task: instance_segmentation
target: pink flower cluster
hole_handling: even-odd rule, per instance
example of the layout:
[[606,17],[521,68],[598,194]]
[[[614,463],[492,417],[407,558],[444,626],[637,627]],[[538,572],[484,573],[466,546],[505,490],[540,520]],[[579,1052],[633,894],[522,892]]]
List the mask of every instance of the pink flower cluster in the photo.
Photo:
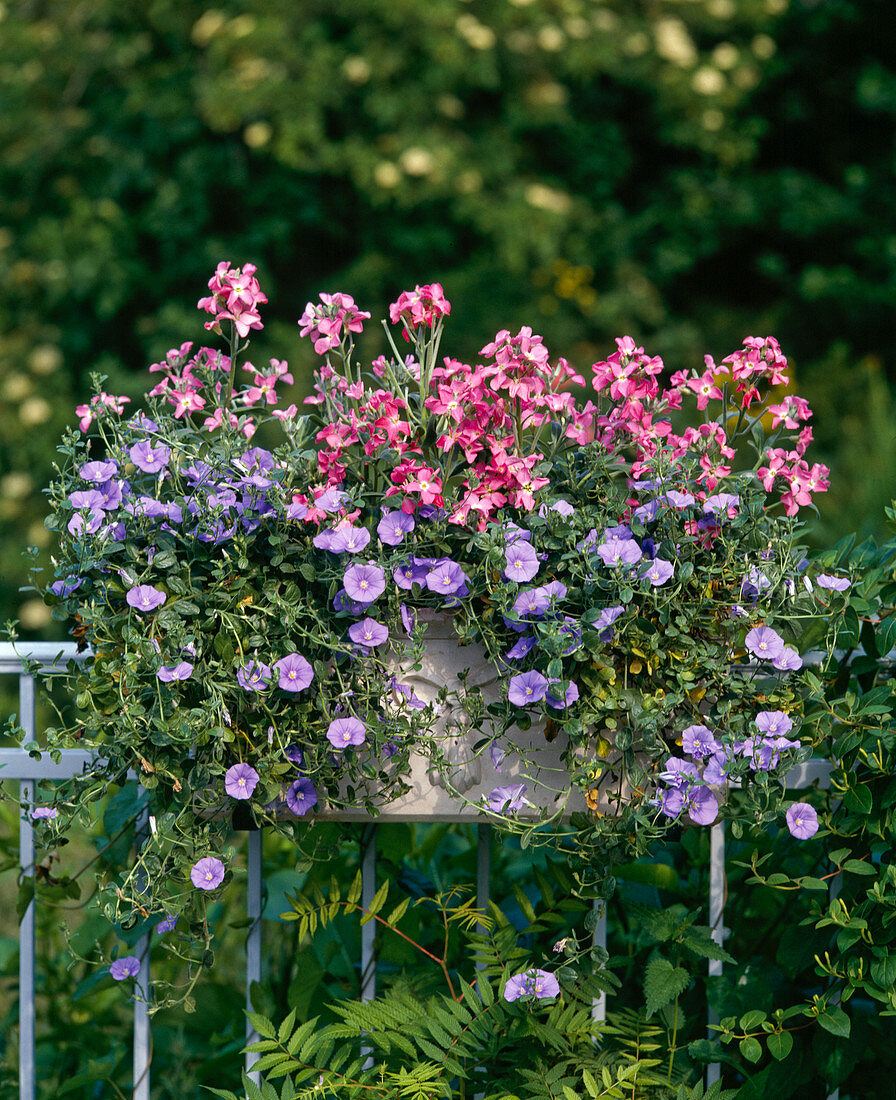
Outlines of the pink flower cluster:
[[102,416],[107,410],[117,415],[123,414],[125,404],[130,403],[131,399],[125,396],[116,396],[103,392],[91,398],[89,404],[80,405],[76,407],[75,411],[79,418],[79,428],[82,433],[86,433],[94,420]]
[[[216,398],[214,411],[203,420],[203,427],[209,430],[220,428],[224,418],[224,411],[220,405],[222,387],[232,367],[231,358],[207,347],[201,347],[191,356],[193,344],[188,342],[175,349],[169,350],[164,361],[152,364],[148,369],[153,373],[163,373],[164,377],[149,392],[148,397],[163,396],[174,407],[176,419],[204,410],[213,391]],[[269,373],[261,373],[247,360],[242,369],[251,375],[252,382],[234,395],[234,405],[244,408],[277,404],[278,397],[274,390],[279,382],[292,384],[293,378],[285,361],[271,359]],[[231,410],[227,410],[228,423],[235,430],[241,430],[246,438],[251,438],[257,428],[252,417],[239,417]]]
[[[454,523],[468,523],[472,514],[481,529],[496,510],[508,503],[523,510],[534,509],[536,492],[549,482],[535,470],[544,457],[535,444],[527,454],[523,432],[537,439],[538,429],[549,422],[562,423],[566,437],[581,444],[588,440],[594,409],[590,402],[580,411],[566,385],[585,383],[562,358],[553,367],[541,338],[526,327],[514,336],[504,330],[480,353],[492,361],[475,368],[451,358],[433,369],[425,409],[437,416],[436,452],[463,451],[468,467],[459,502],[450,517]],[[330,403],[334,418],[318,434],[320,470],[331,487],[342,483],[351,449],[359,446],[368,461],[385,449],[397,450],[401,458],[391,471],[391,494],[404,493],[406,510],[412,511],[420,504],[440,507],[444,504],[442,474],[424,455],[425,423],[415,423],[405,398],[383,388],[367,392],[359,382],[350,384],[329,365],[318,374],[316,404]],[[444,316],[450,308],[439,290],[439,308]],[[411,296],[403,295],[392,312]]]
[[222,261],[217,267],[214,275],[207,285],[213,294],[198,301],[197,308],[212,315],[213,320],[205,323],[205,328],[221,334],[221,321],[232,321],[240,338],[245,338],[252,329],[259,330],[263,327],[258,311],[258,305],[267,303],[267,298],[261,290],[255,277],[256,267],[252,264],[246,264],[241,268],[231,268],[228,261]]
[[389,306],[390,319],[393,324],[403,321],[405,328],[405,339],[410,340],[409,332],[421,327],[433,327],[437,319],[450,314],[450,304],[444,296],[443,288],[439,283],[416,287],[413,292],[402,292],[398,299]]
[[[661,388],[659,377],[665,366],[659,357],[650,358],[628,337],[617,339],[617,352],[593,367],[595,390],[608,395],[613,404],[595,418],[596,438],[610,450],[633,450],[631,473],[634,479],[645,475],[660,446],[669,448],[674,459],[689,454],[697,457],[701,472],[698,478],[711,493],[730,472],[735,452],[732,419],[749,427],[758,414],[745,415],[760,395],[760,386],[788,385],[787,363],[775,338],[748,337],[740,350],[726,357],[719,366],[706,355],[704,373],[679,371],[672,374],[669,388]],[[811,428],[803,427],[792,451],[772,447],[765,456],[768,464],[757,472],[767,491],[785,486],[781,499],[789,516],[811,500],[811,494],[828,489],[828,469],[819,463],[810,468],[802,457],[812,437]],[[773,427],[794,431],[813,414],[804,399],[788,394],[780,404],[768,406]],[[675,433],[668,413],[681,408],[683,397],[696,398],[697,407],[707,419],[698,427],[689,426],[680,434]],[[705,412],[713,400],[724,404],[715,420]]]
[[319,294],[321,304],[307,303],[305,310],[299,321],[301,336],[312,335],[315,352],[319,355],[325,355],[328,351],[339,347],[345,333],[360,333],[363,329],[363,321],[370,319],[370,312],[359,311],[352,297],[346,294],[338,293],[333,295]]

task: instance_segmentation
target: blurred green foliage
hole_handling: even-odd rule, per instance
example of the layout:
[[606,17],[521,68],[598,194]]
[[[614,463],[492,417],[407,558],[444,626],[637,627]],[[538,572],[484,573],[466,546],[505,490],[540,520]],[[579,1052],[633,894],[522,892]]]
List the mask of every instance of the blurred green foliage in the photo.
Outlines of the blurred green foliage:
[[291,321],[318,290],[343,289],[379,309],[409,284],[440,279],[455,306],[459,355],[472,355],[499,328],[529,324],[582,369],[626,332],[677,367],[699,366],[705,350],[722,357],[748,333],[775,334],[796,364],[799,390],[817,404],[817,450],[835,469],[835,492],[823,503],[818,542],[855,527],[871,532],[879,525],[887,487],[866,474],[896,449],[888,376],[896,371],[891,303],[896,263],[896,195],[891,186],[896,90],[896,28],[886,0],[630,0],[307,0],[24,0],[0,6],[0,68],[6,105],[0,117],[0,519],[0,615],[18,613],[28,634],[41,631],[47,614],[22,585],[21,547],[48,544],[40,500],[58,431],[87,396],[90,370],[107,372],[112,391],[142,393],[135,374],[173,345],[202,333],[186,303],[199,296],[216,261],[256,262],[271,302],[268,328],[252,351],[263,356],[270,340],[305,380],[311,363]]

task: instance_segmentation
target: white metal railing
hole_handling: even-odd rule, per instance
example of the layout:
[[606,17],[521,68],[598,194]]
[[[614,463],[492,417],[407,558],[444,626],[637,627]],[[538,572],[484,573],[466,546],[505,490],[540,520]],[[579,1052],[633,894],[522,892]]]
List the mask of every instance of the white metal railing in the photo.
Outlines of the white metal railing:
[[[19,720],[28,740],[36,739],[35,678],[24,669],[23,661],[39,661],[42,675],[63,671],[70,660],[87,660],[90,651],[78,653],[73,643],[0,643],[0,673],[19,676]],[[20,923],[19,982],[19,1058],[20,1100],[35,1100],[35,899],[30,900]],[[46,754],[36,761],[24,749],[0,749],[0,780],[18,780],[20,804],[24,808],[34,804],[35,783],[41,780],[64,779],[80,774],[93,758],[83,750],[64,750],[58,765]],[[151,1033],[148,1006],[150,971],[150,935],[145,934],[134,949],[142,965],[134,987],[133,1063],[133,1100],[150,1100]],[[262,861],[263,829],[248,832],[248,864],[247,915],[250,921],[246,947],[246,1008],[251,1009],[250,994],[252,983],[261,980],[262,946]],[[718,823],[711,828],[709,919],[713,940],[721,946],[728,932],[722,923],[726,901],[724,824]],[[487,910],[490,894],[491,825],[477,824],[477,908]],[[369,905],[376,892],[376,823],[365,826],[361,843],[362,905]],[[361,997],[372,1000],[376,991],[375,923],[370,921],[361,928]],[[829,786],[830,763],[813,759],[791,771],[786,778],[788,788],[804,788],[817,781],[824,787]],[[34,831],[29,813],[20,813],[20,875],[34,877]],[[605,948],[607,935],[606,914],[603,902],[595,902],[597,919],[593,935],[593,945]],[[605,1018],[606,1000],[603,994],[593,1002],[592,1017],[599,1022]],[[136,820],[137,836],[146,836],[149,811],[144,808]],[[720,960],[708,960],[708,976],[721,976],[723,965]],[[707,1066],[707,1085],[720,1078],[720,1064]],[[246,1053],[245,1068],[258,1083],[252,1067],[259,1056]],[[246,1041],[252,1043],[259,1037],[247,1022]],[[826,1100],[838,1100],[837,1089]],[[710,1013],[709,1023],[718,1022]]]

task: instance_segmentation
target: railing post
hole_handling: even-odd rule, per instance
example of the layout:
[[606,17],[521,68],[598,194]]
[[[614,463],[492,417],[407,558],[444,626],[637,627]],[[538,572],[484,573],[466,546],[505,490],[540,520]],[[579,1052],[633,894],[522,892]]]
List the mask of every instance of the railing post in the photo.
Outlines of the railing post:
[[[20,1100],[35,1100],[35,899],[31,898],[22,916],[19,933],[19,1058]],[[19,783],[20,807],[20,865],[22,881],[29,877],[34,881],[35,867],[34,832],[29,808],[34,804],[35,786],[34,780],[26,780]],[[19,719],[28,741],[33,741],[35,734],[35,694],[33,677],[24,673],[19,674]]]
[[[605,951],[607,940],[607,921],[606,912],[607,904],[604,899],[594,899],[593,908],[596,914],[596,919],[592,937],[592,944],[594,948],[599,948]],[[604,1023],[606,1016],[606,993],[602,990],[598,997],[594,998],[592,1002],[591,1019],[597,1023]]]
[[[366,910],[372,903],[377,890],[376,877],[376,842],[377,826],[372,824],[364,827],[361,840],[362,905]],[[376,992],[375,921],[371,920],[361,927],[361,1001],[374,1000]]]
[[[724,823],[720,821],[713,825],[710,832],[710,863],[709,918],[712,938],[717,945],[723,946],[726,932],[723,921],[725,902],[725,832]],[[711,1063],[707,1065],[706,1076],[707,1088],[720,1079],[721,1071],[720,1063]],[[709,959],[708,964],[708,974],[710,978],[722,975],[722,960]],[[718,1024],[718,1017],[713,1011],[708,1010],[708,1025]],[[709,1037],[714,1038],[717,1033],[709,1030]]]
[[[135,950],[140,963],[140,969],[134,984],[133,1081],[133,1100],[150,1100],[151,1033],[149,1012],[150,978],[150,946],[152,931],[149,927],[137,942]],[[138,852],[147,841],[149,826],[149,808],[147,800],[137,815],[135,844]],[[139,786],[138,791],[145,794]]]
[[[477,891],[476,902],[477,908],[484,913],[488,912],[490,897],[491,852],[492,826],[488,824],[477,824],[477,870],[476,887]],[[486,934],[486,926],[480,922],[477,926],[477,933]],[[477,966],[477,971],[484,969],[484,964],[480,962]]]
[[[257,828],[248,832],[248,849],[247,916],[251,923],[248,930],[246,950],[246,1012],[252,1011],[251,994],[252,982],[261,982],[262,944],[262,863],[263,829]],[[259,1074],[252,1069],[260,1054],[247,1052],[245,1056],[245,1069],[250,1078],[257,1086],[260,1082]],[[246,1045],[253,1043],[260,1037],[247,1019],[246,1032]]]

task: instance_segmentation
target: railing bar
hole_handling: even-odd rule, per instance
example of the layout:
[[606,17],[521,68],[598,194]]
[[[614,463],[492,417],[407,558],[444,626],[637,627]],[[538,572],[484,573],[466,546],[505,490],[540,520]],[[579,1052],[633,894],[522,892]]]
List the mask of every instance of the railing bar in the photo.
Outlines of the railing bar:
[[[607,939],[607,907],[605,899],[595,899],[593,907],[597,915],[592,937],[592,946],[606,951]],[[606,993],[602,990],[598,997],[592,999],[591,1019],[597,1023],[604,1023],[606,1016]]]
[[[710,834],[710,874],[709,897],[709,918],[712,938],[717,945],[723,946],[726,933],[723,921],[725,902],[725,830],[723,822],[717,822],[712,828]],[[721,1063],[711,1063],[707,1065],[706,1075],[707,1087],[720,1079],[721,1071]],[[722,973],[723,961],[710,959],[708,963],[708,977],[719,977]],[[708,1025],[718,1024],[718,1017],[712,1010],[708,1010],[707,1019]],[[708,1030],[709,1038],[714,1039],[718,1033]]]
[[[19,927],[19,1058],[20,1100],[34,1100],[35,1094],[35,904],[33,898],[25,910]],[[19,786],[21,813],[19,834],[21,875],[23,879],[34,875],[34,837],[29,812],[25,807],[34,804],[34,781],[22,781]]]
[[[150,1100],[151,1033],[149,1011],[150,979],[150,943],[151,933],[149,929],[138,941],[135,948],[137,957],[140,961],[140,969],[134,984],[133,1072],[133,1100]],[[149,825],[149,802],[145,800],[136,820],[136,846],[138,850],[146,843]],[[142,788],[138,788],[138,798],[146,795]],[[140,890],[144,888],[143,883],[138,883]]]
[[[489,908],[490,896],[491,856],[492,826],[488,824],[477,824],[477,870],[476,887],[477,891],[476,904],[480,911],[487,913]],[[485,924],[477,923],[477,933],[484,935],[487,930]],[[477,972],[484,969],[484,964],[480,961],[477,965]]]
[[[262,962],[262,869],[263,829],[259,828],[248,832],[248,850],[247,917],[252,922],[249,927],[246,946],[246,1012],[252,1011],[251,992],[252,982],[261,982]],[[247,1052],[245,1056],[245,1070],[255,1085],[260,1083],[260,1075],[252,1069],[260,1054]],[[246,1029],[246,1045],[256,1042],[260,1036],[247,1020]]]
[[[376,894],[376,854],[377,824],[372,824],[363,828],[360,845],[362,883],[361,905],[368,910]],[[361,1001],[372,1001],[376,994],[376,966],[375,941],[376,921],[370,920],[361,927]],[[365,1057],[364,1068],[369,1070],[374,1065],[373,1048],[362,1044],[361,1053]]]
[[[373,901],[376,891],[376,844],[377,826],[373,824],[364,828],[361,841],[362,905],[366,910]],[[372,919],[361,927],[361,1001],[369,1001],[374,999],[376,991],[375,923]]]
[[[35,901],[33,897],[24,912],[19,931],[19,1056],[20,1100],[34,1100],[36,1084],[35,1063],[36,988],[35,983]],[[34,878],[35,869],[34,833],[30,811],[35,799],[35,783],[31,780],[24,780],[19,784],[20,806],[20,824],[19,831],[21,876]],[[19,667],[19,716],[27,740],[34,740],[36,726],[34,678],[22,672]]]

